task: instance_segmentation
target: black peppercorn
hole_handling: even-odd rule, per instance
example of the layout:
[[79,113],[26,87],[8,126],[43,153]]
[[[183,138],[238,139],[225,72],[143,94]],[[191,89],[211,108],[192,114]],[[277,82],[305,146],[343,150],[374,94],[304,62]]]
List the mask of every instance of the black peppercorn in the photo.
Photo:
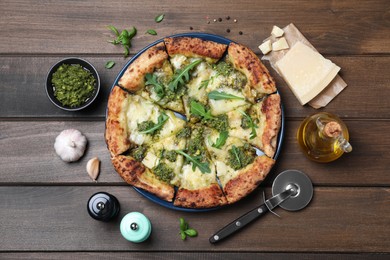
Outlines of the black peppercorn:
[[227,29],[226,32],[229,33],[230,33],[230,29]]
[[239,35],[242,35],[244,33],[241,31],[239,31]]

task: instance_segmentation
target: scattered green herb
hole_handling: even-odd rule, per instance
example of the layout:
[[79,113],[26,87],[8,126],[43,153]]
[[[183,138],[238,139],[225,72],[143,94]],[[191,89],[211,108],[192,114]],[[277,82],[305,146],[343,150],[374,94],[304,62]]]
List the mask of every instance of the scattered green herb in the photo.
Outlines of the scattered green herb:
[[165,113],[161,113],[158,118],[158,122],[156,123],[155,123],[151,121],[147,121],[141,122],[138,126],[139,133],[144,134],[149,134],[153,135],[157,132],[156,131],[161,129],[165,123],[169,118]]
[[185,240],[187,236],[192,237],[196,237],[198,233],[197,232],[195,229],[191,228],[189,228],[189,224],[182,218],[179,219],[180,223],[180,235],[182,240]]
[[211,115],[211,111],[206,109],[202,104],[194,100],[192,100],[190,104],[190,113],[197,116],[201,117],[205,119],[211,119],[215,118]]
[[257,124],[255,124],[255,123],[251,117],[246,113],[244,111],[238,110],[243,116],[245,120],[243,120],[244,124],[243,125],[244,128],[251,128],[250,139],[254,139],[257,135],[256,132],[256,128],[258,128]]
[[54,95],[59,102],[64,106],[73,107],[77,107],[81,105],[87,101],[93,94],[95,89],[95,83],[96,81],[92,73],[85,69],[79,64],[73,65],[67,64],[63,64],[53,73],[51,82],[54,88]]
[[241,100],[245,100],[245,98],[237,96],[221,91],[222,92],[215,90],[208,93],[208,97],[209,99],[218,100],[235,99]]
[[179,84],[183,84],[182,85],[189,81],[189,71],[202,62],[202,60],[197,60],[188,65],[183,69],[182,70],[178,70],[175,74],[172,81],[169,83],[169,87],[172,92],[173,90],[173,92],[177,90]]
[[165,95],[165,91],[163,85],[159,83],[156,75],[154,74],[149,73],[145,75],[146,80],[145,84],[148,85],[152,85],[154,86],[154,90],[157,95],[160,99],[164,97]]
[[114,61],[108,61],[105,66],[105,68],[110,69],[113,67],[114,67],[115,63]]
[[145,32],[151,35],[157,35],[157,32],[156,31],[152,29],[149,29]]
[[194,172],[196,167],[203,173],[210,173],[211,171],[211,170],[208,163],[206,162],[201,162],[201,156],[192,156],[188,154],[181,150],[174,150],[178,153],[182,155],[187,158],[191,163],[192,161],[192,169]]
[[108,27],[116,36],[117,37],[113,40],[109,41],[109,43],[111,43],[115,45],[118,45],[119,44],[123,46],[124,50],[124,55],[126,58],[129,54],[129,50],[131,46],[131,42],[132,38],[136,35],[137,31],[135,27],[133,27],[129,30],[124,29],[119,33],[118,29],[111,25],[108,26]]
[[217,139],[215,144],[212,144],[212,147],[214,147],[218,149],[222,149],[220,148],[225,144],[228,137],[229,136],[228,131],[222,131],[221,133],[220,131],[219,137]]
[[161,14],[155,17],[155,22],[157,23],[161,23],[159,22],[163,21],[165,14]]

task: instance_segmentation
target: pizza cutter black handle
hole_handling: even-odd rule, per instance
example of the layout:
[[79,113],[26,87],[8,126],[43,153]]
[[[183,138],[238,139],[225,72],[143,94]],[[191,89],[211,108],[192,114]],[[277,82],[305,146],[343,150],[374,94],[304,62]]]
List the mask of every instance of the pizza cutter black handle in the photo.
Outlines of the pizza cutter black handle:
[[264,204],[263,204],[259,206],[243,215],[226,226],[210,237],[209,242],[213,244],[218,242],[232,234],[240,230],[245,226],[254,220],[262,216],[269,211],[266,205]]

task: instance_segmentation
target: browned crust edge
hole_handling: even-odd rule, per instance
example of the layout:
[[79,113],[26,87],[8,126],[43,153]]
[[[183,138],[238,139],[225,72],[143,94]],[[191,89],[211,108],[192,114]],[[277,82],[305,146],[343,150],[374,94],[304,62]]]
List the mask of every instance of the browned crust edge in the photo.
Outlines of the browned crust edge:
[[227,201],[219,185],[217,184],[213,184],[208,187],[195,190],[191,190],[180,188],[177,192],[174,202],[175,207],[176,206],[188,208],[210,208],[225,205]]
[[171,38],[165,38],[164,40],[169,56],[174,56],[172,55],[180,54],[184,55],[188,57],[201,57],[205,59],[210,62],[215,62],[219,60],[223,55],[226,51],[227,45],[205,40],[199,38],[183,37],[175,37]]
[[265,122],[265,126],[262,137],[263,147],[263,152],[268,156],[272,158],[274,155],[276,150],[278,133],[279,133],[281,125],[281,100],[279,94],[272,94],[267,97],[262,103],[261,112],[266,116]]
[[112,155],[118,155],[128,150],[130,146],[130,142],[127,136],[127,130],[126,121],[120,118],[122,114],[128,112],[123,110],[123,106],[127,106],[123,103],[127,103],[127,95],[129,94],[122,90],[119,86],[115,86],[112,90],[108,100],[105,136],[106,143],[109,150]]
[[245,87],[245,92],[248,97],[253,96],[253,89],[256,93],[255,99],[263,96],[266,94],[270,94],[276,92],[276,85],[274,80],[271,76],[268,70],[252,50],[251,50],[245,46],[231,42],[229,45],[228,50],[228,58],[235,68],[245,74],[249,82]]
[[170,202],[173,200],[174,192],[174,188],[171,186],[159,180],[141,163],[132,158],[133,157],[120,155],[111,158],[114,167],[119,174],[125,182],[136,187],[141,188],[153,194],[166,201]]
[[144,87],[145,82],[144,78],[147,73],[151,73],[157,68],[161,68],[164,62],[164,61],[168,59],[168,55],[165,48],[164,41],[153,46],[140,55],[127,69],[123,75],[118,82],[119,86],[131,92],[136,91]]
[[226,196],[228,203],[231,204],[243,198],[256,189],[261,182],[267,175],[276,161],[268,157],[263,155],[264,156],[258,156],[253,163],[248,167],[242,170],[235,178],[230,180],[225,184],[224,188],[224,192]]

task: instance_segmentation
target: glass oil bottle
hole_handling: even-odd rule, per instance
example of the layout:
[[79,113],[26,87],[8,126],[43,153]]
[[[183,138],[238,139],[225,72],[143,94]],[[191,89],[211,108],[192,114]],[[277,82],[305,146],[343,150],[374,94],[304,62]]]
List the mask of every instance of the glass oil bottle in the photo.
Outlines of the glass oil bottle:
[[320,112],[305,119],[301,124],[297,132],[297,139],[300,146],[308,158],[317,162],[330,162],[335,160],[341,156],[344,152],[348,153],[352,151],[352,147],[349,142],[349,134],[346,125],[342,122],[340,118],[333,114],[325,112]]

